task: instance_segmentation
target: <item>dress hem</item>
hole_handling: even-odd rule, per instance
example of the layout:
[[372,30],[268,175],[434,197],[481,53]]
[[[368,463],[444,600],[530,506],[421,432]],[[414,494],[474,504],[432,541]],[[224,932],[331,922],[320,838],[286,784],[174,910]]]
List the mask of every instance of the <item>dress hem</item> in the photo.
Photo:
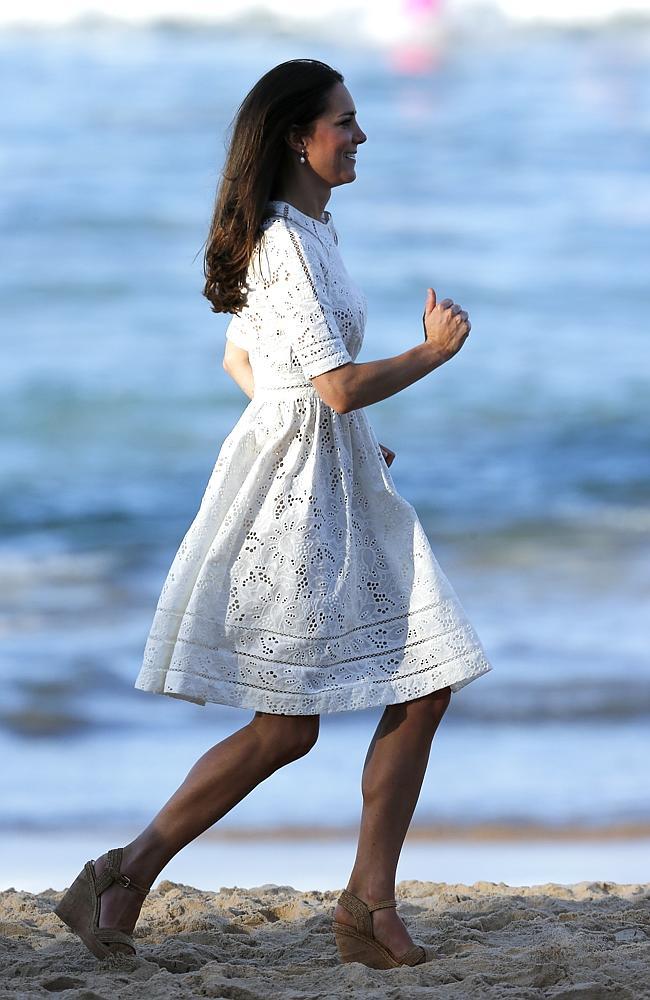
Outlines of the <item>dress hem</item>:
[[[350,704],[340,705],[340,689],[332,692],[324,691],[311,695],[300,692],[293,694],[285,691],[280,698],[269,697],[269,692],[259,692],[248,688],[238,691],[236,682],[200,679],[203,693],[197,694],[197,677],[190,672],[177,669],[173,670],[150,668],[141,672],[134,685],[135,689],[166,696],[196,704],[202,707],[209,703],[273,714],[297,715],[335,714],[339,712],[356,711],[414,700],[448,686],[453,694],[494,668],[480,655],[476,668],[469,674],[466,669],[443,670],[438,674],[431,673],[417,694],[409,693],[399,678],[378,682],[360,682],[351,686],[347,694]],[[295,712],[286,712],[287,704],[292,700],[300,703]]]

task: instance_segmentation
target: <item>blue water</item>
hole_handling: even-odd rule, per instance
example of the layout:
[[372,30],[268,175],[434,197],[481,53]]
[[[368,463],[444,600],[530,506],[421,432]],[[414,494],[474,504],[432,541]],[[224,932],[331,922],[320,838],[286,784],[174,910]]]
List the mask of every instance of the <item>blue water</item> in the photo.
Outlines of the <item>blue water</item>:
[[[469,309],[473,332],[454,360],[397,395],[367,409],[379,439],[397,453],[391,472],[398,488],[416,508],[435,551],[485,644],[494,671],[456,695],[437,736],[416,817],[461,822],[650,819],[646,777],[650,712],[649,598],[650,592],[650,356],[648,350],[650,198],[650,29],[469,34],[455,41],[436,65],[418,74],[398,73],[386,53],[343,39],[340,47],[243,31],[103,28],[0,33],[2,157],[0,163],[0,318],[5,346],[0,374],[0,626],[2,635],[0,753],[11,765],[0,780],[4,825],[74,825],[108,816],[146,822],[204,750],[248,720],[252,714],[218,706],[202,708],[133,690],[144,642],[168,565],[198,505],[222,441],[248,401],[221,368],[227,316],[215,316],[202,296],[201,257],[229,122],[246,90],[271,64],[308,53],[342,69],[369,140],[360,149],[355,183],[335,190],[329,203],[349,271],[369,296],[369,318],[360,362],[395,355],[418,343],[427,285]],[[319,747],[259,789],[227,818],[248,823],[355,821],[360,773],[377,711],[323,717]],[[124,755],[120,774],[107,764],[107,751]]]

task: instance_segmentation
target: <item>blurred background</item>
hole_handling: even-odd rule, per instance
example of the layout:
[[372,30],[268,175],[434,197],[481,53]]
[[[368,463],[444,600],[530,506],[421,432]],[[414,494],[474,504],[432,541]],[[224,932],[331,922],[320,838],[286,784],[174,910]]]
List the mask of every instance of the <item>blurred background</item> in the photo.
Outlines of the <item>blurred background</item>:
[[[4,346],[0,378],[0,593],[1,665],[0,886],[39,891],[68,885],[85,860],[133,838],[179,785],[199,755],[248,721],[252,713],[220,706],[201,707],[133,689],[158,595],[176,549],[196,510],[223,440],[249,401],[221,367],[228,316],[214,315],[202,295],[202,254],[230,122],[246,92],[274,64],[294,57],[319,57],[343,72],[368,140],[360,149],[355,183],[334,189],[329,203],[348,270],[369,297],[369,317],[359,362],[395,355],[418,343],[427,285],[469,310],[473,333],[454,361],[367,412],[379,439],[397,453],[390,471],[400,492],[416,507],[432,546],[486,647],[494,671],[455,695],[438,733],[397,877],[440,881],[573,882],[584,879],[647,880],[650,815],[648,788],[650,529],[650,356],[648,350],[650,198],[650,3],[594,2],[311,2],[307,11],[280,0],[213,4],[163,1],[24,3],[0,8],[1,229],[0,312]],[[277,773],[169,865],[164,876],[208,888],[273,882],[306,889],[344,886],[353,861],[364,757],[381,709],[322,717],[320,740],[309,755]]]

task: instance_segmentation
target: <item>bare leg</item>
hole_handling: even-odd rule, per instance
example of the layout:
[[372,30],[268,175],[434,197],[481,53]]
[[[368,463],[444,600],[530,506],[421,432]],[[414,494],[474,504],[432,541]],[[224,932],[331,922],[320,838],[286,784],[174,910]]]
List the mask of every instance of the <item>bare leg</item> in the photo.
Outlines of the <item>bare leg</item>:
[[[362,777],[363,808],[356,859],[346,888],[367,903],[394,898],[396,871],[400,853],[420,792],[428,761],[432,739],[451,698],[451,691],[448,687],[413,701],[387,706],[368,749]],[[397,955],[403,955],[414,943],[395,908],[383,908],[372,912],[373,929],[378,939]],[[340,905],[336,905],[334,920],[354,925],[354,917]]]
[[[206,752],[194,765],[181,785],[142,833],[124,848],[121,870],[139,883],[149,887],[174,855],[228,812],[258,784],[280,767],[306,754],[316,741],[319,729],[319,716],[286,716],[257,712],[251,722]],[[102,894],[99,926],[122,929],[131,934],[136,922],[143,902],[143,897],[113,882]],[[95,869],[98,875],[108,862],[105,854],[95,860]]]

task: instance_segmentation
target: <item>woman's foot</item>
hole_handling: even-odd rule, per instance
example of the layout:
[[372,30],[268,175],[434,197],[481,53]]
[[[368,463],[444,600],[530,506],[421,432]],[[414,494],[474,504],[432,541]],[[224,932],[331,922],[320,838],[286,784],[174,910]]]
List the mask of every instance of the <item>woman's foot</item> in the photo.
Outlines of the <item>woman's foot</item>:
[[[122,930],[128,934],[132,934],[138,919],[145,897],[121,885],[117,882],[112,882],[99,896],[100,910],[98,920],[98,927]],[[138,884],[150,887],[150,882],[142,878],[137,868],[129,858],[128,848],[124,848],[120,870],[124,874],[130,876]],[[94,861],[93,867],[98,878],[108,863],[107,852]],[[126,945],[113,944],[110,949],[122,952],[132,954]]]
[[[396,958],[404,955],[413,947],[414,943],[406,927],[402,921],[395,907],[386,907],[371,911],[371,921],[374,935],[379,942],[391,951]],[[356,928],[355,916],[338,902],[334,912],[334,920]],[[355,894],[368,905],[378,902],[379,898],[373,899],[355,892]]]

